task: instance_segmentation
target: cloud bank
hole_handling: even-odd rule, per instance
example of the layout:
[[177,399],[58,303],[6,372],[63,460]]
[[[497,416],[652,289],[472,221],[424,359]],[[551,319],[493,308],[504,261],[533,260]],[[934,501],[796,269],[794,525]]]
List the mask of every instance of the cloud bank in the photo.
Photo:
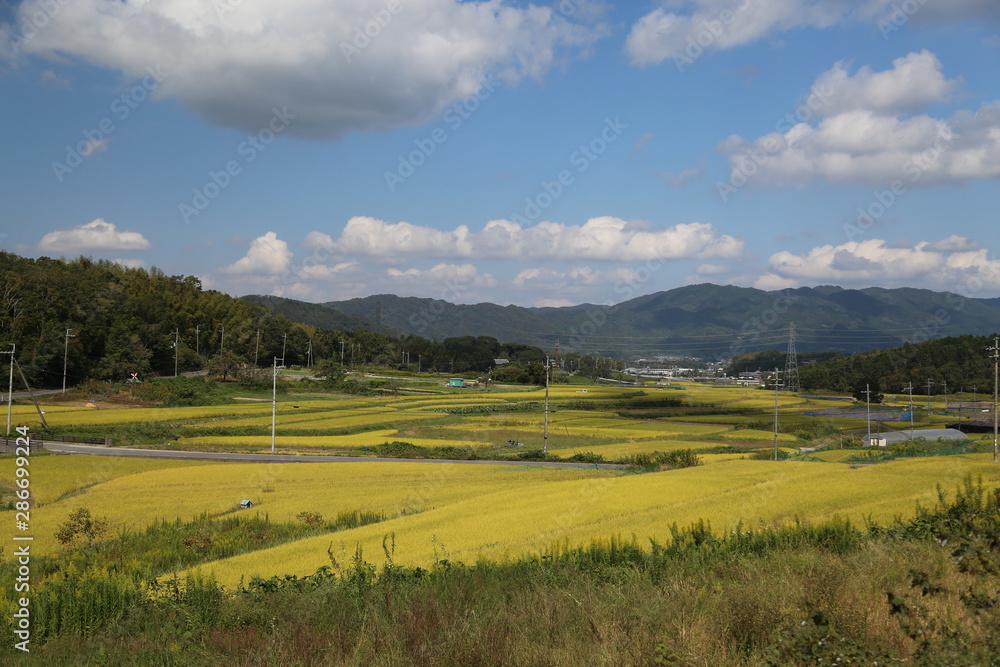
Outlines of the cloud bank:
[[[33,55],[52,59],[69,57],[121,72],[128,79],[142,78],[148,65],[165,74],[151,96],[173,98],[213,124],[255,132],[266,125],[275,107],[297,115],[288,133],[314,138],[335,139],[351,131],[384,131],[423,122],[477,91],[488,73],[508,83],[544,76],[558,61],[577,56],[603,34],[602,28],[567,19],[551,7],[515,6],[501,0],[462,2],[454,0],[356,0],[340,2],[315,2],[311,0],[215,0],[211,2],[78,0],[56,3],[51,0],[26,0],[16,9],[13,21],[0,27],[0,45],[8,59]],[[43,26],[31,30],[35,14],[48,17]]]

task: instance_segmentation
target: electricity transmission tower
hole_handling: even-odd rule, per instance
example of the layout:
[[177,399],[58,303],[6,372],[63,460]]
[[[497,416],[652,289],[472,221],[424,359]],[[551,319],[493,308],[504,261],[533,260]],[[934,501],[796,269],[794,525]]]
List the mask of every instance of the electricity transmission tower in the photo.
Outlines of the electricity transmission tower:
[[787,390],[793,392],[798,392],[800,388],[798,369],[797,356],[795,345],[796,336],[794,322],[789,323],[788,344],[784,377],[784,385]]

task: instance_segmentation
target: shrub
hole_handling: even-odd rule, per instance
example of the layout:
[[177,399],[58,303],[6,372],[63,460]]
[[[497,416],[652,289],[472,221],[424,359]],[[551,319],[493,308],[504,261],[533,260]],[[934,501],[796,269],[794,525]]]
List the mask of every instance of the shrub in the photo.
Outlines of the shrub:
[[60,526],[55,535],[56,539],[63,545],[70,545],[79,537],[85,538],[88,547],[93,546],[95,542],[100,540],[107,533],[109,522],[106,517],[93,517],[87,508],[80,507],[72,513],[66,522]]
[[702,465],[702,462],[693,449],[681,449],[667,452],[655,451],[651,453],[641,453],[625,457],[621,461],[635,470],[647,471],[652,470],[671,470]]
[[321,513],[308,511],[304,511],[295,516],[296,518],[302,521],[307,525],[312,526],[318,526],[323,524],[323,516]]

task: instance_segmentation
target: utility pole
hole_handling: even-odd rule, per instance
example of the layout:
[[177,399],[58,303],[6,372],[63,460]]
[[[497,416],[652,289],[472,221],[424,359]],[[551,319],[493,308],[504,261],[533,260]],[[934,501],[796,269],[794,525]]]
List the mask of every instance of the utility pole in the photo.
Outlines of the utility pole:
[[930,400],[930,391],[931,385],[935,382],[928,378],[926,382],[927,384],[927,405],[929,413],[932,415],[933,411]]
[[545,379],[545,392],[544,415],[543,438],[543,458],[548,456],[547,455],[548,423],[549,415],[549,358],[546,356],[546,365],[545,370],[546,374]]
[[175,340],[173,346],[175,350],[175,358],[174,377],[176,378],[178,375],[178,365],[179,343],[179,328],[175,328]]
[[257,367],[258,361],[259,350],[260,334],[261,333],[260,329],[257,329],[256,332],[255,356],[254,366]]
[[[276,381],[279,368],[284,368],[284,366],[278,366],[278,357],[273,357],[273,364],[272,387],[272,413],[271,436],[271,453],[275,454],[276,426]],[[284,363],[284,359],[282,358],[282,364]]]
[[284,365],[285,354],[286,352],[287,334],[286,332],[284,335],[283,333],[283,338],[282,357],[281,355],[282,362]]
[[12,360],[17,368],[23,383],[29,395],[32,400],[43,426],[47,431],[49,427],[45,418],[44,413],[41,409],[35,396],[34,391],[33,393],[21,366],[14,360],[12,353]]
[[196,355],[200,356],[200,325],[196,325]]
[[345,342],[342,338],[341,343],[341,363],[343,367],[345,357],[345,353],[344,350],[345,346]]
[[10,369],[7,406],[6,431],[6,437],[9,438],[11,427],[12,403],[12,395],[13,373],[14,363],[15,343],[10,343],[11,349],[8,351],[0,352],[0,354],[10,354]]
[[64,363],[63,374],[62,393],[65,394],[66,392],[67,368],[68,358],[68,339],[71,337],[76,337],[76,335],[70,333],[71,329],[67,328],[65,333],[64,352]]
[[913,390],[912,381],[908,383],[909,395],[909,403],[910,425],[910,439],[912,440],[914,437],[913,412]]
[[869,448],[872,444],[871,440],[870,417],[870,384],[866,384],[866,389],[864,393],[866,394],[866,412],[867,434],[867,441]]
[[998,419],[998,388],[998,376],[1000,376],[1000,337],[994,337],[994,345],[987,351],[991,352],[995,363],[994,394],[993,408],[994,422],[994,435],[993,458],[994,463],[998,463],[998,430],[1000,430]]
[[773,380],[774,386],[774,413],[773,436],[773,460],[778,461],[778,437],[779,431],[778,404],[780,382],[779,381],[779,370],[775,367]]
[[310,338],[308,342],[307,355],[307,367],[310,368],[312,367],[312,342]]

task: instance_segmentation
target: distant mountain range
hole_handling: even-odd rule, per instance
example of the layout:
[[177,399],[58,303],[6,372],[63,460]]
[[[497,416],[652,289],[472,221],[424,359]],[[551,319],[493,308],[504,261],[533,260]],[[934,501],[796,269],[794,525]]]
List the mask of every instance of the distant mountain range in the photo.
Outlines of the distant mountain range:
[[744,352],[788,347],[790,323],[794,323],[797,350],[853,352],[893,347],[944,336],[989,335],[1000,331],[1000,299],[971,299],[951,293],[908,288],[845,289],[833,286],[772,291],[701,283],[642,296],[611,306],[584,304],[567,307],[535,308],[484,303],[465,305],[435,299],[382,295],[316,304],[269,296],[246,296],[246,300],[267,305],[275,313],[304,324],[348,331],[363,328],[395,336],[410,334],[439,340],[466,335],[495,337],[502,342],[522,342],[552,350],[558,340],[562,351],[623,357],[689,356],[720,359]]

